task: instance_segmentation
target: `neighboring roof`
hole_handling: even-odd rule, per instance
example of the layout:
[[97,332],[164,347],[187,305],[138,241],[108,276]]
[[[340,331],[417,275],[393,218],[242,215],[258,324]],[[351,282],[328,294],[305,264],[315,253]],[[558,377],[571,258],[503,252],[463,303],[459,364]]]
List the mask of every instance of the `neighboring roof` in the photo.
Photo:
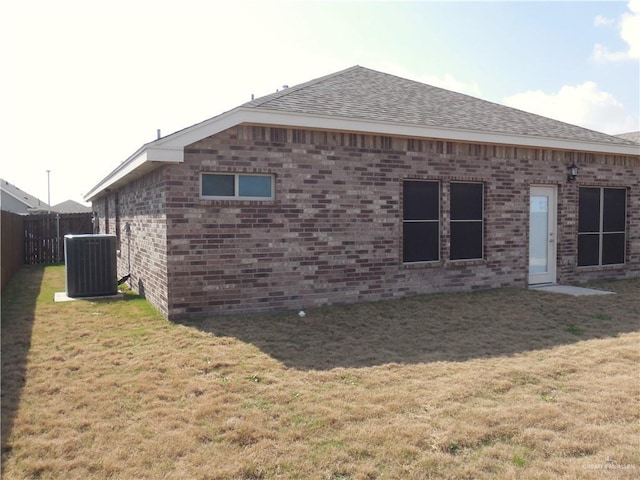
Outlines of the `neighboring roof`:
[[106,189],[123,185],[165,163],[181,163],[184,159],[184,147],[241,123],[263,124],[304,128],[327,129],[483,143],[490,143],[627,155],[640,155],[640,148],[632,141],[598,132],[461,94],[362,67],[356,66],[251,101],[222,114],[144,145],[93,188],[84,198],[88,201],[98,198]]
[[[30,210],[47,210],[48,207],[47,203],[42,201],[36,197],[22,190],[16,186],[3,179],[0,179],[0,190],[5,194],[15,200],[14,204],[24,205],[24,210],[15,213],[24,213]],[[3,209],[5,209],[6,205],[3,205]]]
[[[49,207],[47,203],[40,200],[36,197],[25,192],[16,186],[3,179],[0,179],[0,189],[4,195],[8,195],[3,202],[2,209],[19,213],[28,213],[45,212],[49,211]],[[51,207],[50,210],[56,213],[82,213],[91,212],[91,208],[73,200],[67,200]],[[11,206],[4,204],[7,199],[11,200]]]
[[636,132],[630,132],[616,135],[617,137],[634,142],[638,144],[640,144],[640,131]]
[[51,207],[52,211],[59,213],[65,214],[72,213],[85,213],[93,211],[91,208],[73,200],[67,200]]

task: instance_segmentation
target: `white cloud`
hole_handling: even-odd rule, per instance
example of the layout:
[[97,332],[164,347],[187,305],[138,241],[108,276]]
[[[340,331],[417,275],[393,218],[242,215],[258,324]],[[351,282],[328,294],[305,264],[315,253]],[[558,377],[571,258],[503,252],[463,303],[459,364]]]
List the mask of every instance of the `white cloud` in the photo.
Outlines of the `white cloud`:
[[601,44],[596,44],[593,49],[592,58],[595,61],[599,63],[614,62],[618,62],[627,60],[631,58],[628,51],[622,51],[612,52],[605,46]]
[[[595,44],[592,55],[592,59],[597,62],[618,62],[628,60],[640,60],[640,0],[630,0],[627,6],[630,11],[625,13],[620,17],[619,28],[619,33],[621,38],[627,45],[627,49],[620,51],[611,51],[603,44]],[[602,16],[597,16],[594,22],[596,26],[609,26],[613,24],[613,20]]]
[[601,15],[597,15],[594,20],[594,25],[597,26],[613,26],[615,23],[615,19],[608,18]]
[[621,29],[620,33],[623,40],[629,45],[629,49],[628,53],[631,59],[640,59],[640,0],[631,0],[628,5],[628,9],[632,12],[623,14],[621,24]]
[[538,90],[515,94],[504,99],[504,103],[509,106],[601,132],[612,134],[639,130],[638,118],[633,118],[626,110],[623,104],[610,93],[599,89],[596,83],[587,81],[581,84],[573,86],[565,85],[556,93],[548,93]]

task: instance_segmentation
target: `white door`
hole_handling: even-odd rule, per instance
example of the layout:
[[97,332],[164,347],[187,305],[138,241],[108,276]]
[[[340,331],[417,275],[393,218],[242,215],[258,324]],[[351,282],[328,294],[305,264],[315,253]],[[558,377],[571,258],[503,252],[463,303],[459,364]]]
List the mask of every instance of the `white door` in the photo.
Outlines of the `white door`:
[[556,283],[556,254],[557,250],[556,243],[556,212],[557,208],[556,199],[556,188],[549,186],[532,186],[530,194],[529,241],[529,284]]

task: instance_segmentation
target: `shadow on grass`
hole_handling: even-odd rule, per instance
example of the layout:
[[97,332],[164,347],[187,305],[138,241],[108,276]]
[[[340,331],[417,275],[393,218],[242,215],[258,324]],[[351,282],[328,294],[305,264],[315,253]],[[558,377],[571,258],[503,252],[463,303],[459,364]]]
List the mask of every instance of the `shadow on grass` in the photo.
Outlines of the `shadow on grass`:
[[45,266],[24,266],[14,277],[2,293],[1,313],[2,317],[1,332],[2,337],[1,344],[2,351],[1,358],[2,377],[1,382],[1,442],[3,455],[8,452],[10,448],[7,442],[12,430],[15,416],[18,409],[22,392],[26,379],[25,375],[27,358],[30,349],[32,332],[35,316],[35,309],[45,270]]
[[640,304],[637,299],[640,279],[599,284],[601,288],[616,291],[617,295],[579,297],[526,290],[509,289],[457,294],[423,296],[385,302],[322,308],[307,311],[306,317],[300,318],[295,311],[284,314],[219,317],[182,323],[219,337],[232,337],[251,344],[288,367],[305,370],[324,370],[342,367],[366,367],[392,363],[408,364],[444,361],[465,361],[471,359],[512,355],[529,351],[546,349],[590,339],[611,337],[639,330]]

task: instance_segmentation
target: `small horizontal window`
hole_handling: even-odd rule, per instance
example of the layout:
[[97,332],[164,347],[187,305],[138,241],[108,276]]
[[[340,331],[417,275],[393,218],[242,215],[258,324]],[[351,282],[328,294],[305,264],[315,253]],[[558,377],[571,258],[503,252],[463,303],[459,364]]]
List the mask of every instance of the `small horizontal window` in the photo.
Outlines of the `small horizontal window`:
[[270,200],[274,198],[273,185],[273,176],[260,174],[219,174],[201,173],[201,195],[203,198],[216,199],[239,199],[262,200]]

